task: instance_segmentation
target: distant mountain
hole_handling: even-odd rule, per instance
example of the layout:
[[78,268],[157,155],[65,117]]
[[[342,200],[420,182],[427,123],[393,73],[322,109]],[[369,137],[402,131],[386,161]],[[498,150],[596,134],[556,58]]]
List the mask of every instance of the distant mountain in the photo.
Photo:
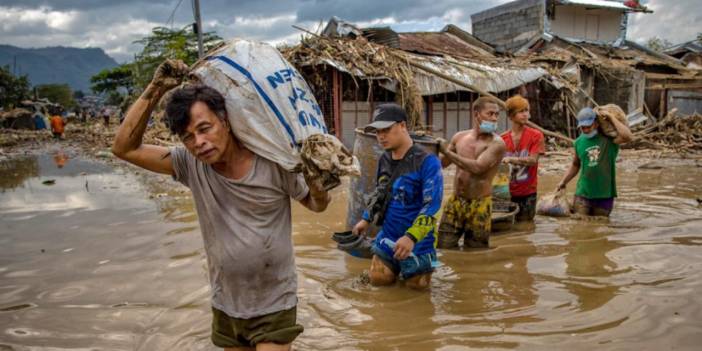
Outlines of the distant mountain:
[[52,83],[67,84],[74,90],[81,90],[86,93],[90,92],[90,77],[106,68],[111,68],[118,65],[116,61],[110,57],[100,48],[73,48],[67,47],[23,48],[7,45],[0,45],[0,66],[9,65],[12,73],[16,57],[16,70],[18,74],[28,74],[30,81],[32,85]]

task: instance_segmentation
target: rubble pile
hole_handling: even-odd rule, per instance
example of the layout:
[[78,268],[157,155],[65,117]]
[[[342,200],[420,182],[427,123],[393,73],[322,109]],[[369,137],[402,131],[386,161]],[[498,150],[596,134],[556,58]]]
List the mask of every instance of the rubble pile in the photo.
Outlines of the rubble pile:
[[698,114],[688,115],[679,115],[676,109],[672,109],[665,117],[649,127],[635,133],[635,139],[630,143],[630,147],[637,148],[671,149],[679,153],[695,153],[702,152],[702,115]]
[[33,131],[29,130],[7,129],[0,129],[0,147],[10,147],[18,145],[26,142],[33,141],[39,142],[49,140],[51,139],[51,134],[46,131]]
[[[96,121],[89,123],[68,123],[65,130],[64,138],[67,142],[80,144],[88,149],[92,148],[107,149],[111,147],[118,125],[113,125],[106,127],[101,123]],[[6,147],[10,148],[28,143],[36,143],[40,144],[50,142],[53,138],[51,134],[48,130],[29,130],[7,129],[0,129],[0,147]],[[172,136],[168,128],[160,120],[147,128],[144,138],[144,143],[165,146],[173,146],[178,144],[178,137]]]
[[[362,72],[364,76],[377,79],[390,79],[398,82],[396,98],[398,103],[404,107],[410,119],[409,124],[410,129],[416,129],[421,128],[421,115],[423,107],[423,100],[416,86],[413,72],[404,55],[403,51],[372,43],[362,37],[354,39],[341,39],[313,36],[303,38],[300,45],[280,49],[281,53],[288,61],[302,64],[332,62],[343,62],[341,69],[350,72]],[[316,76],[310,83],[316,86],[324,86],[325,78],[315,71]]]

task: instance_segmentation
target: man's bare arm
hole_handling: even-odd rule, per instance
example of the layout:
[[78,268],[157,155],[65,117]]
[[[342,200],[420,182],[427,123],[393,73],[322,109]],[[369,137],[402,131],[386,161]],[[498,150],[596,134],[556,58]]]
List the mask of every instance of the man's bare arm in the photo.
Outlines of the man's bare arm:
[[[456,133],[452,138],[447,148],[451,151],[455,152],[456,150],[456,145],[458,137],[461,133]],[[439,153],[439,158],[441,162],[441,167],[444,168],[448,167],[451,163],[451,160],[444,155],[443,153]],[[442,138],[438,138],[436,139],[439,143],[439,147],[441,148],[441,146],[446,140]]]
[[449,160],[463,170],[478,175],[485,173],[501,161],[505,153],[506,148],[504,142],[500,139],[496,139],[490,143],[490,144],[485,151],[483,151],[479,157],[475,160],[462,157],[461,156],[445,147],[441,151]]
[[323,212],[327,207],[331,200],[331,197],[328,191],[324,190],[320,180],[316,179],[312,179],[306,176],[305,180],[309,188],[309,192],[307,196],[299,202],[310,210],[314,212]]
[[557,190],[564,189],[571,180],[578,174],[581,164],[579,157],[575,153],[574,155],[573,162],[564,176],[557,186]]
[[119,158],[143,168],[156,172],[170,175],[174,173],[169,149],[161,146],[143,144],[143,138],[147,125],[149,116],[165,92],[178,85],[188,68],[183,62],[168,60],[159,66],[152,80],[136,102],[130,107],[121,126],[119,127],[112,146],[112,152]]
[[532,155],[525,157],[505,157],[503,161],[503,162],[518,165],[528,166],[532,166],[538,164],[538,159],[539,161],[540,154],[534,154],[536,155]]

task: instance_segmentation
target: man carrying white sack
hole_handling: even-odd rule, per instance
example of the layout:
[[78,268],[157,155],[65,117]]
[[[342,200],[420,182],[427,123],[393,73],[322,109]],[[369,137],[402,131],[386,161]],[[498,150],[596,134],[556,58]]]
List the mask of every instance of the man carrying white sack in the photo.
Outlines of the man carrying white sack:
[[165,92],[179,85],[189,69],[183,62],[168,60],[159,66],[151,82],[140,97],[130,108],[116,135],[112,150],[115,155],[138,166],[156,172],[170,175],[191,189],[198,215],[208,262],[213,311],[212,340],[215,345],[230,350],[289,350],[294,339],[303,331],[303,327],[296,323],[297,283],[291,236],[291,197],[312,211],[323,212],[331,199],[319,182],[288,172],[275,163],[258,156],[245,147],[233,134],[228,121],[224,98],[215,90],[204,85],[186,85],[173,92],[166,105],[167,124],[172,132],[180,137],[183,145],[171,148],[142,144],[148,117]]

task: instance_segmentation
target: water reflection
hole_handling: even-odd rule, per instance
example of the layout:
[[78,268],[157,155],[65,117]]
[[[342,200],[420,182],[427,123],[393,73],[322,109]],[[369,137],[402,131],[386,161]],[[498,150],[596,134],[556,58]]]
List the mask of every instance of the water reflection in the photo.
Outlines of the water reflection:
[[[345,226],[346,188],[335,189],[334,201],[324,215],[316,215],[297,205],[293,206],[293,238],[299,278],[299,319],[306,329],[294,346],[301,350],[424,350],[499,349],[590,348],[601,345],[608,349],[694,349],[702,340],[702,252],[701,213],[695,199],[702,191],[698,169],[681,167],[669,172],[651,171],[620,174],[620,197],[609,221],[584,221],[538,217],[535,224],[521,224],[509,232],[493,236],[491,250],[439,252],[442,265],[434,275],[430,292],[416,292],[399,285],[385,288],[370,287],[359,277],[370,263],[337,251],[329,235]],[[50,347],[65,350],[215,350],[209,340],[210,312],[204,255],[196,217],[188,191],[165,177],[156,178],[55,153],[1,163],[0,222],[0,349],[38,349]],[[558,176],[546,176],[539,179],[542,193],[556,184]],[[41,185],[47,178],[56,180],[53,186]]]
[[26,179],[39,176],[39,166],[36,158],[32,157],[33,158],[14,159],[4,160],[0,161],[0,189],[2,192],[22,186]]

